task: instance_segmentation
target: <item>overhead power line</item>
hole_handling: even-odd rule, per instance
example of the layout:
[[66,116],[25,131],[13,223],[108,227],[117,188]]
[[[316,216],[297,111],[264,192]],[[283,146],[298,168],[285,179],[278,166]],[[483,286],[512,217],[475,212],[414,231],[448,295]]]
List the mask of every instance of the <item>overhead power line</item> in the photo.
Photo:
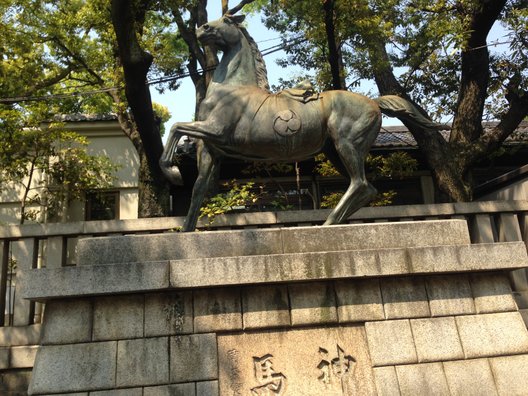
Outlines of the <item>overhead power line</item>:
[[[61,99],[66,99],[73,96],[87,96],[114,91],[120,90],[124,88],[123,86],[119,87],[108,87],[87,91],[75,91],[67,93],[44,95],[46,96],[23,96],[0,98],[0,104],[8,104],[33,101],[41,101]],[[195,75],[201,75],[202,73],[214,70],[216,66],[203,69],[199,69],[195,72],[187,72],[171,76],[163,77],[147,81],[146,85],[155,85],[175,81]],[[267,48],[261,51],[262,55],[266,56],[279,51],[285,50],[306,40],[304,37],[296,37],[285,42]],[[502,42],[494,42],[481,46],[468,49],[471,51],[486,47],[491,47],[510,43],[513,41],[504,41]],[[274,41],[281,38],[280,37],[271,39],[259,41],[260,42]]]
[[[53,94],[42,96],[24,96],[0,98],[0,104],[8,104],[33,101],[43,101],[61,99],[66,99],[73,96],[87,96],[114,91],[120,90],[124,88],[123,86],[119,87],[108,87],[87,91],[83,91],[57,94]],[[216,67],[215,66],[203,69],[199,69],[195,72],[187,72],[171,76],[163,77],[147,81],[146,85],[155,85],[175,81],[195,75],[200,75],[205,72],[213,71]],[[284,43],[272,46],[261,51],[263,56],[266,56],[271,54],[288,48],[305,40],[307,40],[301,37],[297,37],[284,42]],[[266,41],[277,40],[275,39],[271,39]]]

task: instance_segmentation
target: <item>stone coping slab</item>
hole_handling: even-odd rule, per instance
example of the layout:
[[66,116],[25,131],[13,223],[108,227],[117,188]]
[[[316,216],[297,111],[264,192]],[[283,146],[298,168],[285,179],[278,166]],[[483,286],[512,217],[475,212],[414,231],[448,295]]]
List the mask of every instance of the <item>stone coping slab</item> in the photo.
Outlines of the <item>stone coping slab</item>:
[[528,267],[528,256],[523,242],[390,249],[378,249],[260,255],[240,257],[206,258],[151,262],[23,270],[18,273],[22,296],[27,299],[41,301],[54,298],[113,294],[118,293],[137,293],[173,289],[188,289],[227,286],[356,278],[446,273],[474,272],[517,269]]
[[[76,237],[83,234],[92,234],[144,232],[152,233],[154,231],[164,232],[168,229],[182,227],[185,217],[160,217],[152,218],[90,221],[61,223],[11,225],[0,227],[0,238],[12,239],[48,236],[69,236]],[[480,214],[492,215],[502,213],[518,213],[528,210],[528,201],[481,201],[458,203],[400,205],[381,207],[363,207],[349,217],[349,220],[378,220],[412,218],[420,218],[434,216],[454,216]],[[296,224],[319,222],[324,222],[330,213],[332,209],[319,209],[317,210],[299,210],[268,212],[260,212],[229,214],[218,216],[213,224],[213,228],[232,227],[243,227],[261,225],[275,226],[279,224],[289,223]],[[207,219],[200,219],[197,225],[201,228],[207,228]]]
[[332,251],[399,248],[431,246],[461,245],[470,243],[469,234],[465,220],[433,220],[416,222],[402,222],[303,227],[181,233],[173,233],[86,238],[80,240],[77,249],[77,264],[82,265],[94,265],[103,264],[220,257]]

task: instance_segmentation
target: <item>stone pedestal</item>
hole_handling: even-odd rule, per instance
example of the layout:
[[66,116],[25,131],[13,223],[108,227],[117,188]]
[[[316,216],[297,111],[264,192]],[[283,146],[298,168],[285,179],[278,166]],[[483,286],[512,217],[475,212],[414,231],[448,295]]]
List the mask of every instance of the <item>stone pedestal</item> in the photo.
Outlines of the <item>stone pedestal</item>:
[[446,220],[440,221],[234,231],[181,234],[177,233],[84,239],[79,245],[77,267],[25,270],[22,275],[24,297],[46,303],[42,337],[33,373],[29,394],[132,395],[314,395],[519,394],[528,389],[528,333],[511,293],[507,272],[528,266],[524,243],[471,244],[464,220]]

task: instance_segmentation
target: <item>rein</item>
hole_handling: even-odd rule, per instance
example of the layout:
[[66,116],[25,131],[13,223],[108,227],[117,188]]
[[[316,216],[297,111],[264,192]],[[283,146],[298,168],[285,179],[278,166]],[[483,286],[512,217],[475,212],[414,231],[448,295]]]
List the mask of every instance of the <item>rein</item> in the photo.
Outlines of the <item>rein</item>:
[[270,93],[268,93],[264,99],[262,101],[255,112],[251,120],[251,123],[253,123],[253,122],[256,117],[256,116],[264,104],[269,98],[272,94]]

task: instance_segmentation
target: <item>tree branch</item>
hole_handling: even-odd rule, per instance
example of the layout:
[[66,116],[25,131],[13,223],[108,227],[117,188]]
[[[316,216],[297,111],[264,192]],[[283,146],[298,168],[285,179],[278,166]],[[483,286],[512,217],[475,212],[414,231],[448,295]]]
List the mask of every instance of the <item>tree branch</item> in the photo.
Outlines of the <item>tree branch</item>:
[[450,141],[458,143],[469,143],[477,140],[482,133],[482,119],[489,80],[489,53],[486,43],[487,36],[491,28],[505,6],[506,0],[494,0],[474,3],[476,8],[472,13],[469,29],[470,33],[466,46],[462,52],[461,79],[459,93]]
[[476,161],[495,151],[500,147],[507,137],[511,135],[519,125],[528,115],[528,91],[520,91],[511,89],[507,96],[510,106],[508,110],[501,120],[498,125],[489,131],[486,131],[467,153],[469,160]]
[[85,70],[97,80],[99,85],[102,86],[104,85],[104,80],[88,66],[87,62],[77,53],[75,53],[68,48],[58,37],[53,37],[52,40],[70,56],[74,60],[80,64]]
[[183,19],[179,10],[172,8],[171,11],[174,19],[178,27],[179,32],[183,39],[186,43],[189,49],[190,54],[197,60],[202,68],[206,68],[205,56],[196,37],[195,28],[196,23],[195,16],[193,12],[189,13],[191,14],[188,24],[185,23]]
[[49,87],[56,84],[68,76],[73,70],[70,64],[67,68],[61,69],[58,73],[43,80],[26,90],[23,96],[29,96],[36,91],[40,89]]
[[232,8],[227,11],[226,14],[233,15],[237,13],[239,11],[246,5],[251,3],[255,0],[242,0],[239,4]]

